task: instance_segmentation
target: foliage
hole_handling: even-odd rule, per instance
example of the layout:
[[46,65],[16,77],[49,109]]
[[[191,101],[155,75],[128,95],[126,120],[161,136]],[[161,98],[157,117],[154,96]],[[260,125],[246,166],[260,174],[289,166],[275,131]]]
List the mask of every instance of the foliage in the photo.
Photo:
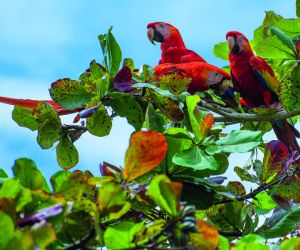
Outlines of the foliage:
[[[224,129],[226,124],[216,122],[213,114],[200,107],[202,94],[191,95],[186,92],[186,78],[182,83],[172,78],[162,83],[152,82],[152,68],[144,64],[136,71],[133,59],[125,58],[122,65],[122,52],[110,28],[107,33],[98,37],[103,54],[103,63],[91,62],[89,68],[75,80],[67,78],[56,80],[49,89],[52,100],[71,113],[77,113],[71,125],[62,124],[59,114],[48,102],[40,102],[34,109],[15,107],[12,116],[19,125],[38,132],[37,141],[43,149],[56,148],[57,162],[64,170],[56,173],[51,177],[49,186],[43,175],[32,160],[25,158],[17,159],[13,167],[13,177],[9,176],[0,168],[0,249],[94,249],[105,246],[109,249],[162,249],[166,248],[189,249],[269,249],[268,240],[276,241],[277,249],[298,249],[300,244],[298,238],[299,212],[299,181],[296,164],[299,158],[297,152],[290,153],[284,144],[279,141],[264,143],[262,137],[268,131],[266,123],[246,122],[240,130]],[[252,44],[257,55],[268,59],[280,82],[280,98],[287,111],[300,107],[298,92],[300,19],[287,19],[269,10],[261,27],[255,29]],[[122,169],[104,161],[100,166],[101,176],[94,176],[88,171],[69,171],[78,163],[79,154],[74,143],[86,132],[99,137],[108,135],[113,125],[112,121],[115,116],[125,117],[135,130],[130,139]],[[251,152],[251,157],[244,166],[237,166],[233,169],[242,181],[252,183],[255,187],[250,193],[243,183],[220,175],[228,172],[231,154]],[[214,47],[214,55],[227,60],[227,45],[223,42]],[[265,154],[262,162],[256,157],[258,149]],[[297,17],[300,12],[300,1],[297,1]],[[268,220],[261,216],[269,213]]]

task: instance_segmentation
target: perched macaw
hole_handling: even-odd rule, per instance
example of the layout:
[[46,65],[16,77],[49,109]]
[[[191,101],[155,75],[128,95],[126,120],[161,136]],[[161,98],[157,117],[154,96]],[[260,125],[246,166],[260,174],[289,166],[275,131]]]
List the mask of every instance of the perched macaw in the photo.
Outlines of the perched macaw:
[[[3,103],[11,105],[20,106],[22,107],[34,109],[38,104],[41,100],[22,99],[17,99],[13,98],[5,97],[0,96],[0,102]],[[60,106],[52,100],[44,100],[42,101],[46,102],[53,106],[53,107],[59,115],[65,115],[74,113],[80,111],[81,109],[68,110]]]
[[[257,57],[254,54],[247,38],[239,32],[235,31],[229,31],[226,35],[229,47],[229,58],[232,81],[235,89],[239,92],[246,102],[249,107],[257,107],[261,106],[274,107],[280,105],[278,97],[279,84],[272,69],[263,58]],[[299,132],[290,124],[285,120],[277,120],[272,122],[273,128],[277,137],[288,146],[290,151],[299,151],[299,146],[295,137],[299,137]]]
[[223,94],[227,91],[229,82],[227,81],[231,79],[229,74],[223,70],[215,66],[202,62],[191,62],[189,63],[175,64],[169,63],[157,65],[154,69],[154,73],[153,77],[156,82],[162,82],[169,77],[167,75],[175,74],[174,76],[177,80],[182,79],[187,85],[187,91],[192,94],[198,91],[202,91],[206,90],[211,87],[215,90],[220,94]]
[[159,64],[168,63],[176,63],[199,62],[207,62],[203,58],[193,51],[186,48],[180,33],[178,29],[170,24],[163,22],[154,22],[147,25],[148,32],[147,33],[149,39],[154,45],[154,41],[161,43],[161,59],[159,60]]

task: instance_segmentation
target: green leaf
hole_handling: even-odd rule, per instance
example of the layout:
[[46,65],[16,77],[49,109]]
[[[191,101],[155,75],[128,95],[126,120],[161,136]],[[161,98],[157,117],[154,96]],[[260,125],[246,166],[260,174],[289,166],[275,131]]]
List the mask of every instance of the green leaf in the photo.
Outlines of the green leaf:
[[296,0],[296,15],[299,19],[300,17],[300,0]]
[[196,145],[184,151],[175,154],[172,160],[175,164],[186,167],[191,168],[195,170],[205,170],[209,169],[210,170],[217,171],[221,167],[219,162],[218,161],[215,156],[213,156],[206,154],[205,150],[200,147]]
[[129,211],[130,207],[130,203],[126,201],[127,195],[127,193],[120,184],[118,184],[111,182],[107,182],[109,183],[105,183],[99,188],[98,193],[98,197],[100,213],[102,216],[106,216],[108,220],[112,220],[120,218],[123,215]]
[[9,242],[6,248],[7,249],[11,249],[26,250],[30,250],[34,249],[34,243],[30,231],[24,231],[16,230],[14,236]]
[[274,26],[280,30],[286,35],[291,38],[291,37],[295,37],[300,35],[300,20],[296,18],[297,19],[282,19],[275,23]]
[[260,215],[265,214],[269,212],[276,207],[277,207],[277,205],[273,200],[268,194],[267,192],[260,192],[262,193],[257,194],[253,200],[254,208],[256,212],[256,213]]
[[104,58],[104,63],[106,67],[110,73],[111,76],[114,76],[117,72],[119,68],[122,58],[122,54],[121,50],[112,33],[112,27],[110,27],[107,33],[108,34],[99,35],[98,37],[102,50]]
[[0,178],[7,178],[8,176],[4,170],[5,169],[0,168]]
[[221,59],[228,61],[228,51],[229,53],[228,43],[226,42],[221,42],[217,44],[216,44],[213,49],[213,52],[215,56]]
[[237,244],[236,249],[239,250],[251,250],[255,249],[260,250],[269,250],[269,248],[268,246],[264,244],[265,239],[258,235],[252,234],[248,234],[250,235],[247,235],[238,241]]
[[64,78],[64,79],[57,80],[56,82],[52,83],[51,87],[49,90],[50,95],[53,100],[59,105],[67,109],[71,110],[85,105],[90,101],[93,96],[92,94],[87,91],[86,87],[82,85],[79,81],[73,80],[68,78]]
[[1,211],[0,212],[0,226],[1,230],[0,237],[0,249],[5,249],[5,248],[10,240],[13,238],[14,230],[14,224],[10,216],[5,213]]
[[144,224],[143,222],[137,223],[127,221],[123,221],[119,223],[108,227],[104,234],[104,240],[105,244],[108,249],[125,249],[134,248],[137,246],[134,244],[135,236],[135,235],[139,233],[144,228]]
[[190,122],[195,138],[194,138],[196,143],[200,142],[202,138],[201,139],[200,128],[201,121],[198,120],[197,117],[194,112],[196,112],[195,109],[197,105],[200,101],[200,97],[196,95],[192,95],[194,96],[187,96],[186,99],[186,103],[188,110],[189,118]]
[[46,247],[56,239],[56,235],[54,227],[50,223],[47,223],[43,224],[39,224],[39,225],[32,228],[32,235],[36,246],[37,246],[41,249],[46,249]]
[[295,230],[300,223],[300,208],[294,207],[291,210],[287,211],[278,208],[275,210],[270,218],[266,219],[265,223],[259,228],[256,232],[266,238],[270,238],[283,237],[287,235],[289,233]]
[[141,129],[144,122],[144,115],[142,110],[136,99],[131,95],[126,93],[122,93],[114,92],[115,93],[111,93],[112,100],[107,101],[109,104],[118,115],[122,117],[126,117],[128,123],[132,125],[135,129],[135,130],[139,130]]
[[[298,55],[298,53],[296,47],[292,39],[289,38],[285,33],[273,26],[270,26],[269,29],[271,34],[277,36],[283,44],[287,46],[288,48],[294,52],[294,55],[296,59]],[[276,25],[278,28],[277,24],[281,23],[281,21],[276,24]],[[299,29],[299,33],[300,35],[300,31]],[[284,21],[283,19],[282,21]],[[300,26],[299,27],[300,29]]]
[[87,118],[86,126],[89,132],[93,135],[98,136],[100,137],[109,135],[112,125],[112,121],[110,117],[108,116],[106,108],[104,106],[100,106],[93,114],[91,117]]
[[62,185],[68,178],[71,173],[68,171],[60,171],[56,172],[51,178],[50,181],[54,192],[59,192],[60,189]]
[[[297,238],[293,238],[284,240],[280,246],[279,250],[295,250],[299,249],[300,245],[300,240],[297,236]],[[300,14],[299,12],[298,14]]]
[[241,153],[248,152],[252,150],[262,143],[262,133],[259,131],[237,130],[233,130],[232,132],[225,137],[220,139],[213,144],[209,145],[205,150],[207,153],[212,154],[223,152],[232,153],[236,152],[237,153]]
[[235,168],[234,166],[234,173],[235,171],[238,176],[239,176],[241,180],[248,181],[254,183],[256,183],[256,180],[254,176],[249,173],[246,169],[238,167],[237,165]]
[[18,106],[14,106],[14,108],[12,112],[12,117],[13,119],[19,126],[28,128],[33,131],[37,130],[39,128],[40,124],[39,122],[34,119],[32,114],[33,110],[31,109]]
[[57,160],[58,164],[64,169],[66,170],[71,168],[75,166],[78,163],[79,159],[78,151],[77,150],[73,143],[71,142],[67,134],[65,134],[65,133],[61,135],[60,140],[56,148],[56,152]]
[[219,241],[218,250],[230,250],[230,245],[229,240],[225,237],[221,235],[219,235]]
[[255,51],[257,55],[264,58],[273,59],[295,59],[295,55],[293,50],[292,50],[287,46],[276,36],[272,36],[260,41],[254,48]]
[[51,148],[55,142],[59,140],[60,134],[59,136],[61,129],[61,122],[55,110],[50,106],[45,103],[39,103],[34,113],[34,118],[41,123],[40,127],[39,127],[37,140],[40,146],[44,149]]
[[156,131],[160,133],[164,132],[165,128],[164,129],[165,121],[164,116],[156,111],[151,103],[149,103],[146,111],[145,118],[145,123],[148,130],[152,130]]
[[129,68],[131,71],[132,72],[133,72],[135,68],[133,59],[129,58],[124,58],[123,63],[123,67],[125,67],[125,66]]
[[178,214],[179,206],[179,202],[182,185],[178,182],[171,182],[169,178],[167,176],[163,175],[158,175],[153,178],[149,185],[147,193],[152,200],[163,209],[170,215],[173,216],[177,216]]
[[40,171],[38,169],[35,163],[35,162],[30,159],[26,158],[21,158],[16,160],[14,165],[13,168],[13,172],[15,177],[20,180],[20,183],[25,187],[33,190],[38,189],[42,189],[47,192],[51,192],[50,191],[49,187],[44,177]]

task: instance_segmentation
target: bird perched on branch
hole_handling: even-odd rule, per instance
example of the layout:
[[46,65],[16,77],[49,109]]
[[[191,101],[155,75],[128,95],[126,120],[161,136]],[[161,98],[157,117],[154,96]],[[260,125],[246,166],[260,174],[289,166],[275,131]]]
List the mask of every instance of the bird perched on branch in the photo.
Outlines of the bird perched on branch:
[[195,52],[186,48],[180,33],[178,29],[170,24],[163,22],[154,22],[147,25],[148,32],[147,33],[149,40],[155,45],[154,41],[161,43],[161,59],[159,60],[159,64],[168,63],[176,63],[176,64],[180,63],[195,62],[206,62],[202,57]]
[[[261,106],[274,107],[280,103],[278,97],[279,84],[272,69],[264,59],[254,55],[248,40],[243,34],[237,31],[231,31],[226,34],[226,38],[228,42],[229,50],[229,58],[232,81],[235,89],[240,93],[247,103],[248,107],[257,107]],[[299,147],[296,138],[300,136],[299,132],[286,120],[277,120],[272,122],[272,126],[277,137],[288,146],[290,151],[299,151]]]

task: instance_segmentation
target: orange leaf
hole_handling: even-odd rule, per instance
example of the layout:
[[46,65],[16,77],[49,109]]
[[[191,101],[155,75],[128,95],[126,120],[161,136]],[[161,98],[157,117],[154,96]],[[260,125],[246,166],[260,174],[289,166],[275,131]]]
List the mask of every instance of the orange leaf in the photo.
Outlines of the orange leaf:
[[192,233],[191,236],[191,240],[194,246],[198,249],[203,249],[212,250],[216,249],[219,244],[219,235],[217,229],[213,227],[203,220],[198,219],[197,222],[197,227],[199,231],[199,233]]
[[203,120],[203,121],[200,127],[200,132],[202,136],[203,134],[203,137],[204,139],[210,130],[214,122],[214,116],[211,114],[207,114]]
[[167,143],[165,137],[161,134],[154,131],[140,131],[135,133],[131,136],[129,148],[127,149],[125,159],[125,168],[123,174],[124,180],[130,181],[136,178],[141,176],[154,168],[164,159],[167,149]]

